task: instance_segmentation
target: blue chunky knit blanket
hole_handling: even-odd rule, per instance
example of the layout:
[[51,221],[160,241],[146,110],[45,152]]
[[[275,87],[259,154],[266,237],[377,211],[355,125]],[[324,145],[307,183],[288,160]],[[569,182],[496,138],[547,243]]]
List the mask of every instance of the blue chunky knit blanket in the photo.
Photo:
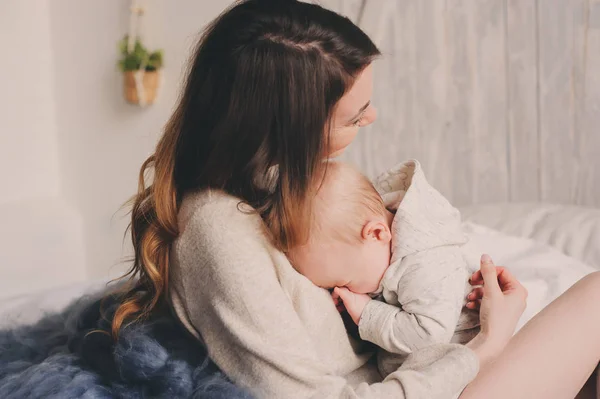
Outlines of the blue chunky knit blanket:
[[159,312],[148,320],[125,327],[116,343],[107,333],[91,331],[110,331],[110,320],[116,308],[116,300],[110,296],[105,298],[100,312],[101,299],[95,298],[82,298],[61,313],[50,315],[31,326],[22,326],[0,332],[0,399],[40,398],[48,399],[93,398],[121,398],[126,399],[159,398],[250,399],[250,395],[230,382],[207,356],[206,349],[183,329],[168,311]]

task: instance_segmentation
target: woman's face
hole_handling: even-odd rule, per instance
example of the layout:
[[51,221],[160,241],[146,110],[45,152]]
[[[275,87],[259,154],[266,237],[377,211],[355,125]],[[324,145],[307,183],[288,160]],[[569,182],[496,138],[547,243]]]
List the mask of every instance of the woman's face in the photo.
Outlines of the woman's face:
[[331,158],[335,157],[341,154],[357,135],[359,128],[370,124],[377,118],[377,112],[375,107],[371,103],[371,99],[373,87],[373,76],[372,65],[368,65],[360,74],[349,91],[341,98],[339,102],[333,117],[333,131],[331,132],[329,149],[328,153]]

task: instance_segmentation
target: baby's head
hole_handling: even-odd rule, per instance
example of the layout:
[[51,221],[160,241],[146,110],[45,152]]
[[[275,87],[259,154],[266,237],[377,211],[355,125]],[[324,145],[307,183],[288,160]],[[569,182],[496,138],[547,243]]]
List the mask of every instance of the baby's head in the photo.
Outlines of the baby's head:
[[390,227],[393,216],[385,207],[380,196],[366,177],[348,165],[340,162],[330,162],[327,167],[325,176],[319,187],[313,200],[313,215],[308,242],[289,251],[288,255],[295,268],[317,285],[324,288],[345,287],[356,293],[368,293],[376,291],[390,261],[391,232]]

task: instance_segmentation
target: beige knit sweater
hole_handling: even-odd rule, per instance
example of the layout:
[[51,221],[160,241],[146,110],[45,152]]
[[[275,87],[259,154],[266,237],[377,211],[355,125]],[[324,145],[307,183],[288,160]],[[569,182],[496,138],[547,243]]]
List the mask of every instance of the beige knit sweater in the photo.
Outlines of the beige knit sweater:
[[194,335],[205,342],[212,360],[236,383],[260,398],[344,398],[446,399],[456,397],[478,372],[478,358],[469,348],[456,344],[438,344],[412,352],[397,371],[393,372],[382,381],[370,352],[365,351],[364,345],[349,336],[328,292],[315,286],[292,268],[286,257],[272,246],[263,233],[262,222],[258,215],[246,212],[249,208],[239,205],[239,200],[220,191],[208,190],[186,196],[179,214],[180,236],[173,245],[169,294],[174,311],[185,327]]

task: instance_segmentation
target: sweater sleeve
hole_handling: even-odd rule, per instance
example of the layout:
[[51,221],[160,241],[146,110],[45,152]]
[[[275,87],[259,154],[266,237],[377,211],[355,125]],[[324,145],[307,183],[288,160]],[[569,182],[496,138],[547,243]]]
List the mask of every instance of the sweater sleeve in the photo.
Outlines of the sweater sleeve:
[[394,284],[399,306],[372,300],[365,308],[359,323],[359,331],[361,338],[372,342],[390,352],[404,355],[433,344],[449,342],[456,328],[462,307],[465,301],[464,296],[467,277],[466,265],[458,246],[444,246],[423,251],[404,257],[392,275],[392,279],[389,283]]
[[263,239],[255,216],[209,204],[193,215],[176,244],[177,262],[182,274],[184,303],[189,320],[202,337],[212,359],[236,384],[246,388],[259,398],[344,398],[447,399],[457,395],[474,377],[478,370],[478,359],[470,349],[456,345],[440,345],[412,354],[403,366],[380,383],[371,384],[363,383],[354,387],[348,384],[345,378],[335,375],[325,368],[291,302],[280,285],[268,243]]

